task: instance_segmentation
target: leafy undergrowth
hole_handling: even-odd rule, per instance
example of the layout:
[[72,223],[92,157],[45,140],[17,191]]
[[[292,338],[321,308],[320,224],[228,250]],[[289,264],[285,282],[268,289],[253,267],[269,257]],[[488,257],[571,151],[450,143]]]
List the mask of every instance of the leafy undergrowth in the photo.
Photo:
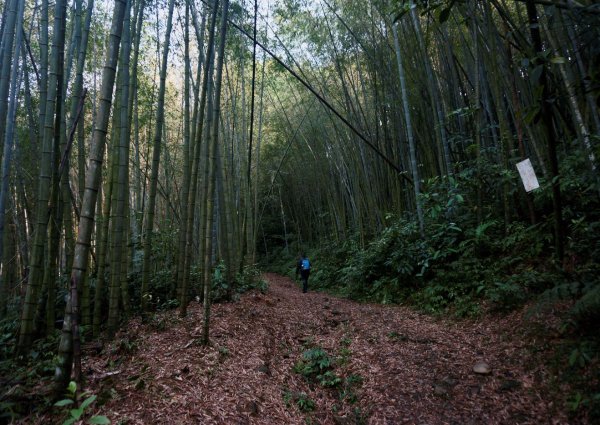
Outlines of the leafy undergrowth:
[[[86,349],[83,369],[88,393],[96,395],[95,413],[107,416],[114,424],[235,423],[277,424],[444,423],[585,423],[589,418],[571,415],[559,396],[567,384],[561,383],[548,363],[560,342],[546,336],[559,333],[560,322],[546,312],[543,321],[518,312],[458,321],[433,318],[406,307],[352,302],[316,292],[302,293],[290,278],[267,274],[270,287],[266,293],[251,292],[242,296],[239,302],[214,305],[210,346],[201,345],[202,306],[192,304],[187,318],[181,320],[174,311],[159,312],[151,322],[144,324],[134,321],[108,345]],[[40,412],[15,423],[39,423],[60,422],[65,416]],[[476,375],[472,365],[483,360],[491,367],[490,375]],[[533,324],[546,329],[539,333]]]
[[13,318],[0,321],[0,423],[7,423],[14,419],[52,411],[52,378],[54,371],[55,354],[57,345],[57,332],[43,341],[37,341],[27,356],[14,357],[12,340],[16,330],[17,319]]

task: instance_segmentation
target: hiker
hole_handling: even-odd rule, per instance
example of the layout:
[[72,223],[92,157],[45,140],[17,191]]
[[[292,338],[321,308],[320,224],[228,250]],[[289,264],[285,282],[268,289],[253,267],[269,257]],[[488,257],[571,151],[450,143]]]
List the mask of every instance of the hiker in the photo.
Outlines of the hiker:
[[303,283],[303,293],[306,293],[308,289],[308,277],[309,279],[311,265],[309,259],[307,258],[305,253],[302,253],[301,257],[300,266],[300,273],[301,279]]

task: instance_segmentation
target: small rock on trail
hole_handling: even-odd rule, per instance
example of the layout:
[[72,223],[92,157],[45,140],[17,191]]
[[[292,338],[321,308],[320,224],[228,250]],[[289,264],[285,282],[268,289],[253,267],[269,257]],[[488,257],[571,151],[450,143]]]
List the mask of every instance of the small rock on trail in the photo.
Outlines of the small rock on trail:
[[491,372],[491,368],[487,363],[483,362],[477,362],[473,367],[473,372],[480,375],[489,375]]

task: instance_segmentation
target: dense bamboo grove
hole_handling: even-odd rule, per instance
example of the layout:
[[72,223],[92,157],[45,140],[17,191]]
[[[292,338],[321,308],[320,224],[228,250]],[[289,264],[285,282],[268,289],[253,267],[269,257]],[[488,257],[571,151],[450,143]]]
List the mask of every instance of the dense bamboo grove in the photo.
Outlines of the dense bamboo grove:
[[[11,336],[10,349],[25,359],[35,344],[60,332],[56,376],[59,390],[73,377],[79,381],[80,337],[114,336],[132,314],[146,316],[158,308],[177,307],[184,318],[188,302],[195,298],[204,302],[204,344],[209,342],[210,305],[214,297],[233,299],[258,259],[330,242],[354,240],[363,247],[399,216],[414,224],[422,238],[431,230],[431,217],[485,230],[486,223],[498,223],[507,236],[513,223],[542,223],[546,242],[559,268],[575,255],[572,240],[576,223],[597,221],[598,186],[600,10],[591,0],[576,1],[364,1],[346,0],[249,2],[209,0],[203,2],[95,1],[4,0],[2,6],[0,66],[0,128],[2,163],[0,202],[0,314]],[[532,162],[542,187],[531,195],[524,191],[514,164],[528,157]]]
[[[582,184],[596,184],[597,92],[597,49],[592,41],[597,35],[597,8],[582,5],[529,9],[527,2],[425,2],[430,8],[373,2],[364,8],[351,2],[326,3],[313,8],[280,9],[277,14],[285,31],[279,33],[292,52],[302,46],[306,54],[295,61],[305,60],[306,78],[380,150],[413,182],[409,183],[370,150],[327,109],[312,108],[310,96],[288,78],[280,78],[278,87],[269,93],[276,137],[291,140],[296,126],[300,129],[274,184],[282,190],[285,212],[292,232],[309,241],[328,235],[341,239],[353,232],[371,236],[385,227],[385,213],[414,215],[422,226],[421,186],[436,179],[445,180],[450,193],[457,179],[466,178],[463,184],[478,188],[465,201],[476,214],[478,223],[501,210],[505,227],[513,220],[537,220],[530,197],[521,189],[514,163],[529,157],[542,181],[554,181],[550,197],[554,202],[556,255],[563,257],[565,230],[560,192],[558,146],[566,153],[577,151],[588,166],[582,170]],[[310,111],[303,122],[304,109]],[[279,206],[273,203],[273,215]],[[290,102],[297,112],[290,112]]]

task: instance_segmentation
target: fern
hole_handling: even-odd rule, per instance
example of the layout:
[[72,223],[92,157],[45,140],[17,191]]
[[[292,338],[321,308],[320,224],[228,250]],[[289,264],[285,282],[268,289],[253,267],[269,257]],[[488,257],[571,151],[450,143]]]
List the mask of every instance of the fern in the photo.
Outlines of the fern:
[[483,238],[486,237],[486,233],[487,229],[492,227],[498,224],[498,220],[493,220],[485,222],[484,222],[477,226],[475,230],[475,237],[477,241],[479,241]]

